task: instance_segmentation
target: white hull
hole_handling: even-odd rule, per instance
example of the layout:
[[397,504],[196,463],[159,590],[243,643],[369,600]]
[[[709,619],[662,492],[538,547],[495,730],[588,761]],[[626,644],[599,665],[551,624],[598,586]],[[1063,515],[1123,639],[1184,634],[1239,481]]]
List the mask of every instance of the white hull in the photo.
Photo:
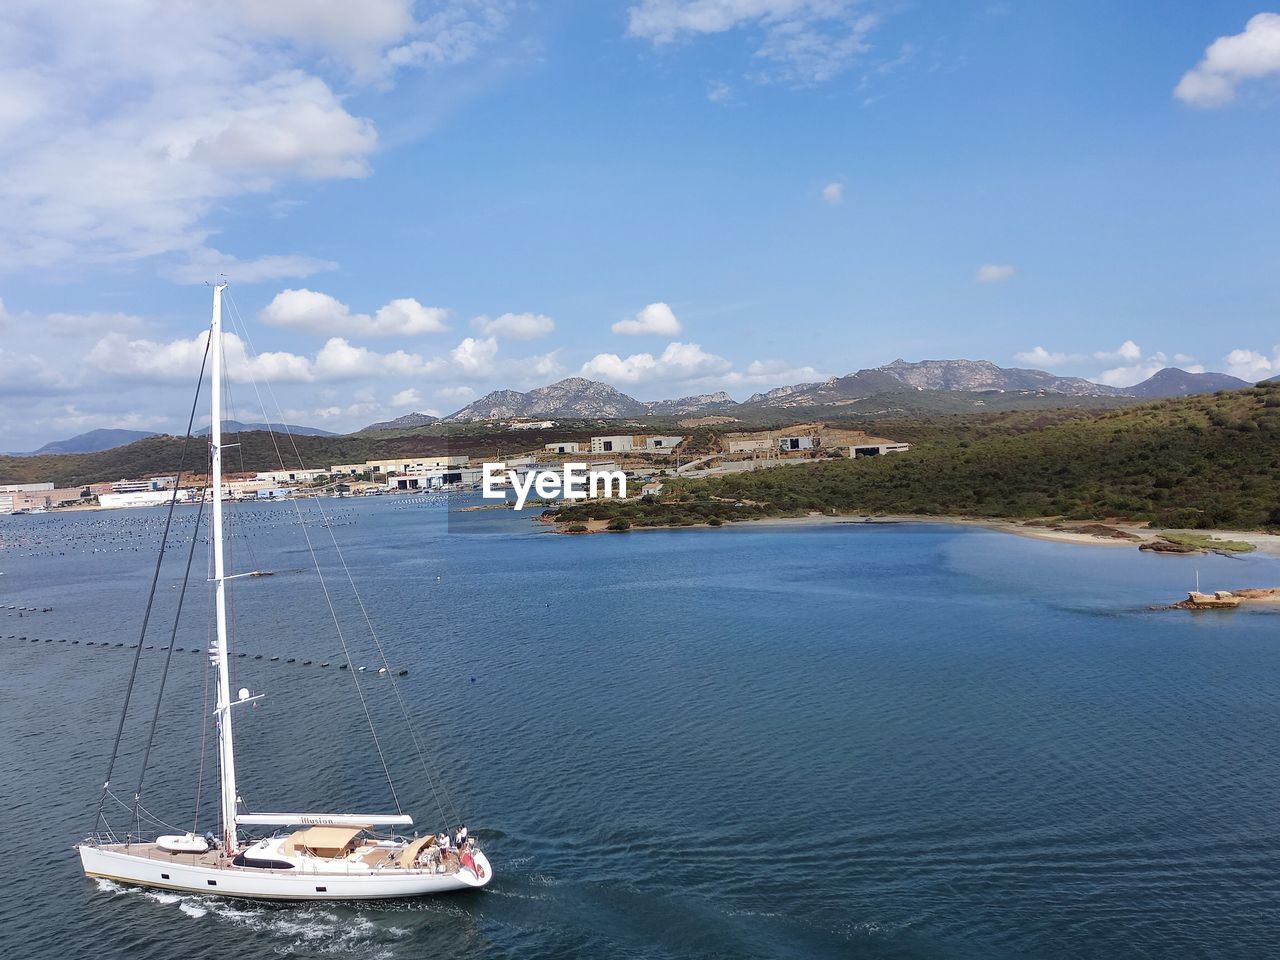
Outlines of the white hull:
[[211,866],[197,863],[194,855],[175,854],[163,860],[89,844],[77,846],[86,875],[133,885],[227,897],[300,901],[364,900],[413,897],[484,887],[493,875],[486,857],[478,851],[473,856],[484,877],[479,879],[466,868],[451,874],[436,874],[421,870],[394,869],[383,872],[355,872],[297,873],[230,866]]

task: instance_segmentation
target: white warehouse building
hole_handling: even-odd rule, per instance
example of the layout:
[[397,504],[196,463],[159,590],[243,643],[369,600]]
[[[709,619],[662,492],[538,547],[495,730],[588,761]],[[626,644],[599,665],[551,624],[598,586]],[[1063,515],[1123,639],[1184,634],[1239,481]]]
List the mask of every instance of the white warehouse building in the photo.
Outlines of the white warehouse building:
[[631,435],[621,435],[617,436],[591,437],[590,453],[623,453],[632,451],[634,439]]
[[645,438],[645,450],[652,452],[664,452],[674,448],[686,439],[682,436],[649,436]]
[[851,446],[849,452],[850,457],[854,458],[881,455],[890,453],[905,452],[910,449],[910,444],[906,443],[884,442],[880,443],[869,443]]
[[778,442],[778,450],[785,451],[810,450],[814,448],[815,444],[813,436],[794,436],[792,437],[781,437]]

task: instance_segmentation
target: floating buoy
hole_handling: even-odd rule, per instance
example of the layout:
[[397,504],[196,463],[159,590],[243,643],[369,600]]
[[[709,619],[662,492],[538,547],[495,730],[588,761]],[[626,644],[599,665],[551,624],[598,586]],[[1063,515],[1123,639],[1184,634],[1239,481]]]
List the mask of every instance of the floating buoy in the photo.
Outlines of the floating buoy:
[[288,663],[294,663],[296,662],[296,658],[289,657],[286,661]]
[[255,655],[254,659],[259,660],[263,659],[263,655],[259,654]]
[[322,667],[327,667],[330,665],[328,661],[320,663],[321,668]]
[[309,660],[305,660],[301,663],[303,663],[303,665],[311,665],[313,661]]
[[278,661],[280,658],[277,656],[272,656],[269,661]]
[[409,670],[405,669],[403,669],[398,672],[398,676],[404,676],[408,675]]
[[344,663],[339,665],[339,669],[344,670],[348,669],[348,665]]

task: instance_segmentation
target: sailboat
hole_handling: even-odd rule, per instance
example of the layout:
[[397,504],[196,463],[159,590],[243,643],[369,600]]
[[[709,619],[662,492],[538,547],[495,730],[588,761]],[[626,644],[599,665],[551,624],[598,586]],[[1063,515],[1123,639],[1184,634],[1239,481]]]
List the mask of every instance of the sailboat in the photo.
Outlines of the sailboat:
[[[259,699],[243,687],[233,697],[228,668],[227,588],[238,575],[228,573],[224,561],[222,399],[222,298],[225,282],[214,286],[209,345],[211,360],[211,436],[210,441],[211,519],[215,629],[207,654],[215,680],[221,836],[201,836],[195,832],[166,834],[147,841],[131,831],[121,838],[107,826],[100,806],[94,833],[76,845],[85,875],[131,885],[228,897],[298,901],[352,901],[411,897],[485,887],[494,876],[488,860],[471,839],[457,846],[447,834],[415,837],[374,833],[375,828],[412,828],[413,817],[402,813],[248,812],[238,791],[232,721],[236,710]],[[110,774],[102,793],[109,796]]]

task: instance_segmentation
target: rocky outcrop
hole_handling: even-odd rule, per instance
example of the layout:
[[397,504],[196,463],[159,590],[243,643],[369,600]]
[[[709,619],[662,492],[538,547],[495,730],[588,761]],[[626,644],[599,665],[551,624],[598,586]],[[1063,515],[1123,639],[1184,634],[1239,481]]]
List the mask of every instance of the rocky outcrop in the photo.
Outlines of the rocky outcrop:
[[922,390],[973,392],[994,390],[1011,391],[1043,391],[1075,396],[1124,396],[1125,390],[1094,383],[1081,378],[1057,376],[1041,370],[1000,367],[990,361],[952,360],[927,360],[913,363],[899,359],[876,369],[902,383]]
[[1195,591],[1190,591],[1186,599],[1173,605],[1177,609],[1191,609],[1195,610],[1218,609],[1234,609],[1241,604],[1242,598],[1234,595],[1231,591],[1217,591],[1211,595]]
[[359,432],[398,429],[410,429],[429,425],[440,421],[439,417],[423,413],[413,412],[390,420],[374,423],[365,427]]
[[574,376],[525,393],[508,390],[494,391],[445,418],[445,422],[465,422],[504,419],[516,417],[572,417],[594,419],[606,419],[643,416],[648,412],[646,405],[606,384]]
[[648,412],[653,415],[676,416],[693,414],[735,406],[735,402],[727,392],[721,391],[713,393],[690,396],[674,400],[649,401],[644,404]]

